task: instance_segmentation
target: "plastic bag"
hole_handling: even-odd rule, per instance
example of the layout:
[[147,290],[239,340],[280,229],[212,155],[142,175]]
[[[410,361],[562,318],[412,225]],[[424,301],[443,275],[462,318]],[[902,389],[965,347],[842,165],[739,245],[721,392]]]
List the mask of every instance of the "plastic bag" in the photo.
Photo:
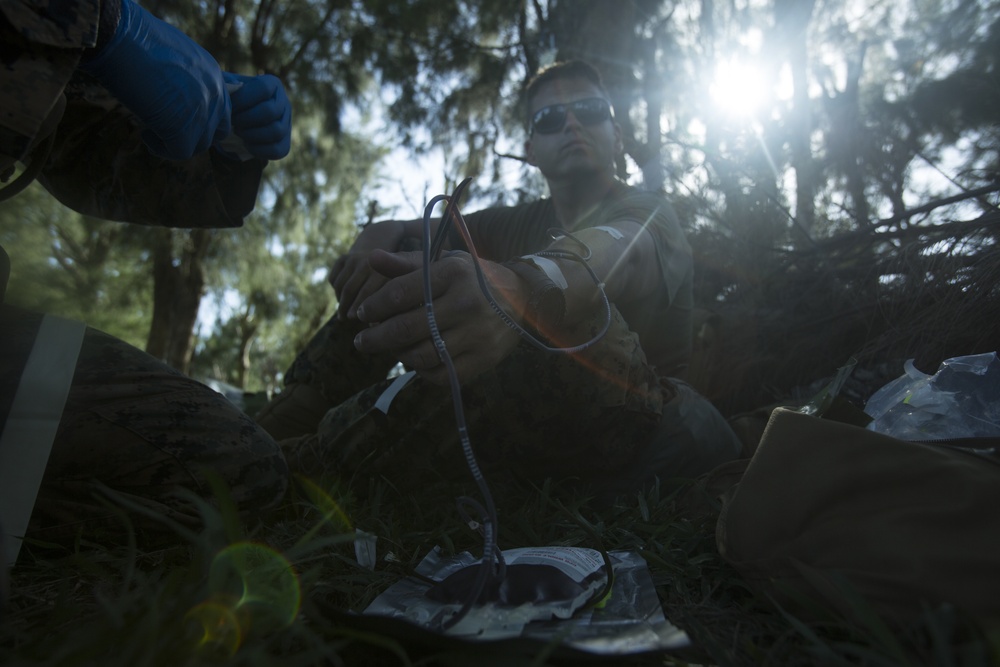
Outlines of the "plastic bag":
[[[363,612],[364,616],[400,618],[428,631],[471,641],[489,641],[519,637],[540,642],[539,650],[551,651],[555,644],[591,654],[620,655],[681,648],[691,644],[687,634],[666,619],[645,560],[637,552],[609,551],[613,574],[611,594],[600,604],[585,610],[579,610],[581,600],[558,599],[510,607],[494,603],[478,604],[455,626],[446,631],[441,630],[442,620],[451,616],[461,605],[451,602],[441,602],[428,595],[435,582],[444,581],[451,575],[479,562],[467,551],[449,559],[439,547],[435,547],[416,568],[415,576],[398,581],[376,598]],[[559,564],[561,570],[576,580],[595,584],[591,591],[600,589],[606,580],[590,582],[594,573],[604,573],[601,553],[588,549],[555,546],[504,550],[504,557],[509,566],[521,563]]]
[[946,359],[934,375],[928,375],[916,369],[912,359],[904,363],[904,375],[885,385],[871,396],[865,407],[865,412],[874,419],[867,428],[871,430],[905,440],[924,440],[1000,436],[1000,362],[995,352]]

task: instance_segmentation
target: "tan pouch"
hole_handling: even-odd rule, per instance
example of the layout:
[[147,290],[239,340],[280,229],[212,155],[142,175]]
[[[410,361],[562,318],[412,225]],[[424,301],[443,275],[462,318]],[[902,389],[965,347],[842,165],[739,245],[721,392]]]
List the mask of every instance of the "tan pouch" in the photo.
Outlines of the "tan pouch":
[[994,438],[944,442],[907,442],[851,425],[811,416],[779,407],[772,414],[759,445],[741,480],[723,496],[723,508],[716,527],[719,552],[754,584],[784,604],[817,598],[846,613],[856,611],[859,598],[882,613],[910,617],[922,611],[921,603],[950,603],[974,615],[1000,615],[1000,443]]

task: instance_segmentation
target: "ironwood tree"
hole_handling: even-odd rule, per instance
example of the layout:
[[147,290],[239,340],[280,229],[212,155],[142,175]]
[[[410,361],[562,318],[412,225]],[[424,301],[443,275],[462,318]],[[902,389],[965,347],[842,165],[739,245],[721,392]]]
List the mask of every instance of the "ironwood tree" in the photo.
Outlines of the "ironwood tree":
[[[294,103],[293,155],[269,166],[257,212],[239,232],[151,231],[141,238],[112,244],[112,251],[153,269],[152,307],[139,310],[154,322],[148,348],[183,369],[193,354],[195,369],[224,368],[233,382],[247,378],[246,360],[259,359],[272,384],[282,364],[331,311],[332,296],[319,274],[350,243],[356,223],[377,217],[378,203],[365,200],[369,177],[393,172],[392,163],[370,168],[389,145],[445,154],[447,185],[474,175],[473,204],[512,203],[544,193],[544,185],[521,161],[524,86],[533,71],[557,59],[585,58],[602,69],[627,146],[619,175],[642,187],[665,191],[683,216],[697,252],[697,298],[710,310],[741,312],[743,355],[757,358],[756,379],[786,385],[819,371],[813,363],[796,376],[763,378],[792,339],[821,348],[833,367],[846,347],[874,354],[871,340],[882,340],[870,308],[905,287],[915,293],[951,270],[972,294],[983,289],[985,252],[994,246],[999,135],[995,112],[999,85],[1000,17],[997,0],[946,2],[811,0],[718,3],[713,0],[379,0],[220,0],[206,3],[160,0],[147,7],[188,31],[214,54],[226,70],[281,76]],[[820,321],[841,309],[837,322],[852,322],[852,333],[833,349],[833,328],[818,342],[796,330],[796,317]],[[390,127],[376,141],[345,131],[345,113],[382,112]],[[214,335],[194,339],[191,315],[206,293],[221,315]],[[57,258],[72,246],[50,233],[52,270],[69,271]],[[963,235],[942,238],[942,225]],[[983,344],[964,340],[948,349]]]

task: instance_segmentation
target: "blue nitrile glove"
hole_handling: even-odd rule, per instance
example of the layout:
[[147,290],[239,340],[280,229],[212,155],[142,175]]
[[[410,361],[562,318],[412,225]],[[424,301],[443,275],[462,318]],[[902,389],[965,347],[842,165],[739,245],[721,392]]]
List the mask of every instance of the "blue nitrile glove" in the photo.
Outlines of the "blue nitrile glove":
[[82,64],[81,69],[97,78],[114,96],[140,119],[145,126],[142,137],[150,151],[159,156],[172,159],[185,159],[208,149],[216,139],[230,135],[230,101],[219,65],[210,54],[179,30],[156,18],[130,0],[122,0],[121,16],[116,33],[109,44],[92,59]]
[[[281,159],[289,153],[291,140],[291,105],[280,79],[272,75],[246,76],[224,71],[223,75],[229,90],[232,106],[232,131],[249,153],[255,157],[271,160]],[[222,141],[219,147],[226,151],[226,142]]]

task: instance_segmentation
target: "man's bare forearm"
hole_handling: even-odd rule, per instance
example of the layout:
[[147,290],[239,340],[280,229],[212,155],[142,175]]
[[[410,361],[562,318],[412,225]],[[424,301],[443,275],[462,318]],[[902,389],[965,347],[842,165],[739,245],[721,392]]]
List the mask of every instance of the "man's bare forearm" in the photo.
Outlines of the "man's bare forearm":
[[[658,272],[655,245],[648,232],[635,222],[620,222],[598,228],[589,228],[575,232],[574,237],[584,244],[591,254],[586,263],[603,284],[605,293],[611,302],[640,299],[658,288]],[[575,324],[591,316],[600,301],[598,288],[586,266],[574,260],[558,259],[557,265],[567,284],[565,291],[566,308],[563,322],[567,325]],[[584,256],[587,251],[570,238],[562,238],[553,243],[548,249],[568,251]]]

